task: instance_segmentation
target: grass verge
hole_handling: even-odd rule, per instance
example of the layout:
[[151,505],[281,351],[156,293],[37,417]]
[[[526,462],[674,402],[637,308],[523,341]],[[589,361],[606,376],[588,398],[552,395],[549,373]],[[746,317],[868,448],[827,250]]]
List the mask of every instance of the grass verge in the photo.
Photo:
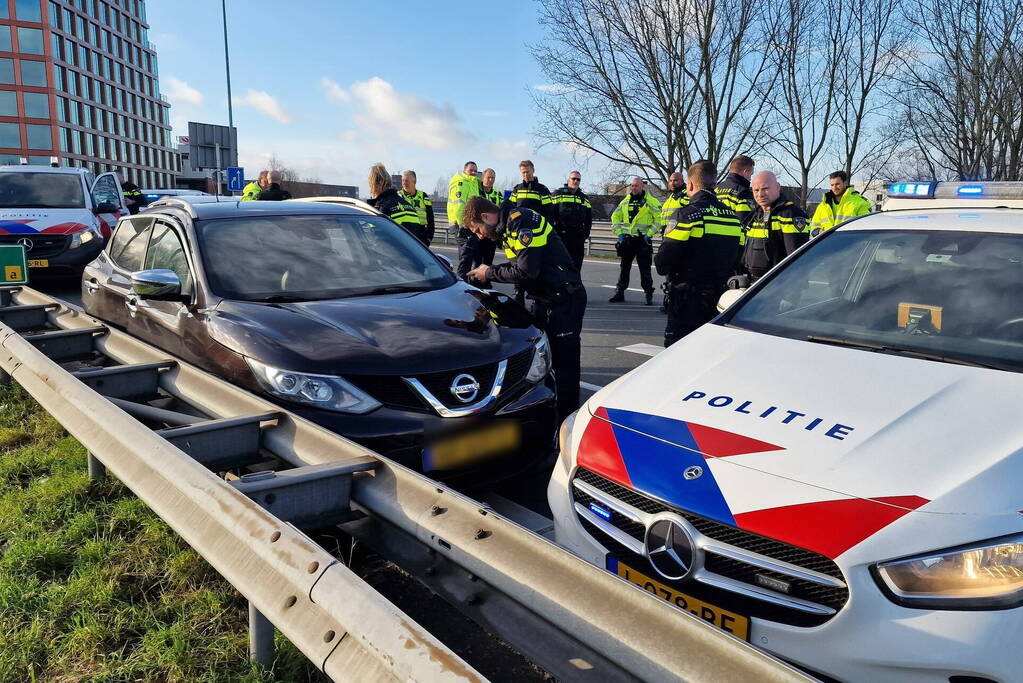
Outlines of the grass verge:
[[0,682],[55,681],[125,682],[130,681],[314,681],[323,679],[296,648],[278,635],[278,660],[271,672],[247,662],[247,610],[245,600],[123,485],[113,479],[92,483],[86,473],[86,451],[17,384],[0,385]]

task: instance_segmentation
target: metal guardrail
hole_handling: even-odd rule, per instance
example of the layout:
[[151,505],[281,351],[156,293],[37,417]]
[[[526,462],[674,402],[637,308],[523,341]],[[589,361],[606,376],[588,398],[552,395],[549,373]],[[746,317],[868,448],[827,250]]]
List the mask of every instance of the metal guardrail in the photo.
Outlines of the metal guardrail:
[[[295,527],[330,519],[398,563],[556,676],[579,681],[810,680],[787,665],[622,580],[587,563],[475,501],[300,418],[274,404],[205,373],[32,289],[0,290],[0,368],[15,379],[97,458],[154,510],[250,601],[254,641],[267,642],[266,618],[333,679],[480,680],[479,674]],[[207,468],[231,470],[225,458],[229,450],[270,455],[296,468],[227,483]],[[123,365],[71,374],[56,362],[90,356],[94,351]],[[173,426],[153,432],[136,418]],[[89,470],[97,474],[104,469],[96,461]],[[327,476],[331,483],[310,493]]]
[[[614,246],[617,240],[612,231],[610,222],[599,221],[593,223],[591,233],[586,245],[586,255],[611,255],[615,254]],[[436,223],[434,245],[439,241],[447,245],[455,245],[455,235],[449,231],[450,226],[442,215],[438,215]],[[654,251],[658,248],[661,240],[661,234],[656,234],[653,240]]]

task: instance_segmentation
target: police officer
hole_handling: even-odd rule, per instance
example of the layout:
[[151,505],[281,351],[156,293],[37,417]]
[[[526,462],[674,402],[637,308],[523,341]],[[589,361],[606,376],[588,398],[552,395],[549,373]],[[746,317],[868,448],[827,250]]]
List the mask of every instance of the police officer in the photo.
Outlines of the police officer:
[[268,186],[268,182],[267,178],[269,171],[264,170],[259,173],[257,180],[248,183],[243,189],[240,201],[250,201],[257,200],[260,193]]
[[464,215],[466,225],[480,238],[500,242],[509,261],[495,266],[482,265],[469,273],[470,278],[481,283],[502,282],[519,284],[532,301],[532,311],[537,323],[547,334],[558,395],[558,411],[562,419],[579,407],[580,353],[580,337],[586,302],[586,293],[577,270],[562,242],[549,222],[536,212],[529,209],[507,207],[503,213],[496,205],[481,197],[469,199]]
[[478,167],[474,161],[469,161],[464,164],[462,173],[457,173],[450,179],[447,206],[447,216],[450,228],[456,232],[456,241],[458,249],[458,257],[455,270],[459,278],[464,279],[469,270],[472,269],[478,238],[462,224],[462,215],[467,201],[474,196],[479,196],[482,191],[482,185],[477,177]]
[[391,176],[382,163],[376,163],[369,169],[368,184],[371,198],[367,202],[372,206],[386,215],[393,221],[406,229],[419,239],[421,239],[419,230],[420,226],[418,213],[415,207],[404,200],[392,186]]
[[[482,196],[501,208],[504,202],[504,197],[502,192],[494,187],[496,176],[495,170],[491,168],[486,168],[481,175],[482,183]],[[476,243],[474,257],[472,265],[473,269],[483,264],[492,265],[497,244],[490,240],[480,240],[474,237]]]
[[283,201],[292,197],[290,192],[281,188],[280,183],[282,177],[280,171],[273,170],[268,172],[267,179],[268,184],[266,188],[261,191],[257,197],[258,200],[267,201]]
[[755,167],[755,161],[750,157],[741,155],[732,159],[729,165],[729,172],[717,186],[715,190],[718,199],[736,213],[744,227],[748,226],[753,214],[755,203],[750,183]]
[[125,202],[126,208],[128,208],[130,214],[137,214],[147,203],[143,194],[138,186],[130,181],[124,180],[123,176],[119,171],[116,176],[120,182],[122,192]]
[[519,167],[522,181],[513,188],[508,200],[512,206],[527,208],[537,212],[552,224],[556,224],[556,217],[549,189],[538,180],[535,175],[535,167],[532,161],[527,159],[520,162]]
[[414,228],[408,227],[424,245],[429,246],[435,236],[435,221],[432,202],[425,192],[416,188],[417,177],[414,170],[406,170],[402,175],[402,188],[397,195],[408,204],[415,208],[417,215],[417,221]]
[[742,231],[740,222],[734,211],[721,202],[714,193],[718,169],[711,161],[700,160],[690,166],[687,175],[687,189],[690,200],[688,205],[676,210],[665,228],[665,235],[655,259],[657,272],[668,277],[668,316],[664,344],[669,346],[715,316],[717,300],[735,265]]
[[[689,200],[686,188],[686,182],[682,173],[675,171],[668,178],[668,194],[661,206],[660,219],[660,229],[663,235],[664,228],[676,210],[688,204]],[[665,295],[659,308],[660,313],[666,313],[667,295],[667,281],[661,285]]]
[[633,259],[637,262],[640,272],[641,284],[646,296],[645,305],[652,305],[654,288],[651,272],[652,240],[660,225],[661,202],[645,191],[645,181],[635,176],[630,183],[630,194],[623,199],[612,214],[612,229],[617,238],[616,251],[621,260],[620,274],[614,295],[608,301],[612,303],[625,302],[624,293],[629,284]]
[[752,190],[757,207],[746,231],[742,262],[743,270],[750,281],[736,283],[745,286],[759,278],[779,262],[808,240],[806,213],[794,202],[782,197],[780,184],[775,174],[769,171],[764,171],[753,177]]
[[581,271],[585,249],[585,243],[590,234],[593,220],[592,206],[587,196],[581,189],[581,172],[573,171],[568,174],[567,183],[552,194],[552,203],[557,215],[556,229],[570,255],[577,270]]
[[840,170],[829,174],[830,191],[825,194],[824,198],[815,211],[810,226],[811,234],[816,235],[852,218],[861,215],[869,214],[871,210],[870,202],[850,186],[849,175],[844,171]]

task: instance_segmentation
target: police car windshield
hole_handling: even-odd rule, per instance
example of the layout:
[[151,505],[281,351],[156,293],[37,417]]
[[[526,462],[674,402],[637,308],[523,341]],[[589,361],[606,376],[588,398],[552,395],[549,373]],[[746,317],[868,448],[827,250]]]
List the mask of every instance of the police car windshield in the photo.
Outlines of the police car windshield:
[[361,215],[294,215],[249,217],[196,221],[201,256],[210,287],[215,294],[230,299],[273,302],[299,301],[430,290],[448,286],[454,282],[454,276],[413,237],[387,219]]
[[723,323],[765,333],[823,343],[844,345],[872,352],[894,353],[947,362],[973,364],[1018,372],[1023,370],[1023,297],[1018,296],[1023,284],[1023,235],[929,230],[905,231],[840,231],[826,236],[772,277],[753,297],[724,316]]
[[75,174],[28,172],[2,172],[0,176],[0,208],[38,208],[67,209],[85,208],[85,199],[80,177]]

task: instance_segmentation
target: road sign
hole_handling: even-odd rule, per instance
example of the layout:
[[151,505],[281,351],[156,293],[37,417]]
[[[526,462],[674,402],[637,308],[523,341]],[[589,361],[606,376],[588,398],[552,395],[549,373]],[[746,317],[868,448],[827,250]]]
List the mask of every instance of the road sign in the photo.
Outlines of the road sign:
[[4,275],[0,283],[5,285],[26,284],[28,280],[28,271],[25,252],[25,248],[21,245],[2,245],[0,249],[0,271]]
[[244,168],[240,167],[229,167],[227,170],[227,185],[228,191],[234,192],[237,191],[239,192],[243,190],[244,184]]
[[192,170],[214,169],[218,170],[238,165],[237,137],[237,129],[218,125],[188,122],[189,152],[189,165]]

